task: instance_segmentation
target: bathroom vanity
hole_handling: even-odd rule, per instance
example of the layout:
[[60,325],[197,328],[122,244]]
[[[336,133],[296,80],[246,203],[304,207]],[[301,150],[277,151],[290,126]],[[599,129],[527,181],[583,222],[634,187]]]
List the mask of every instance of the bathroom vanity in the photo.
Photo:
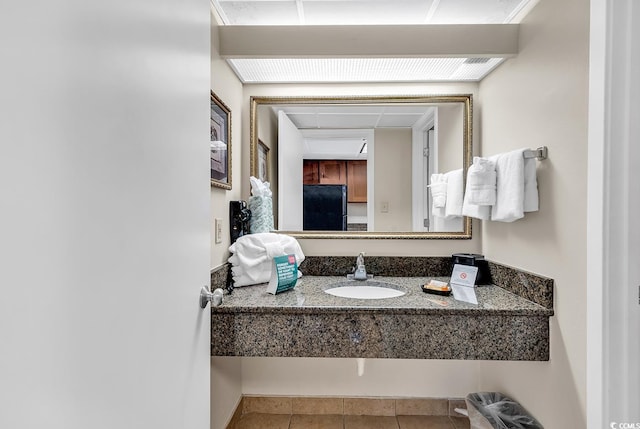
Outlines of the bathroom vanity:
[[478,304],[471,304],[449,297],[425,294],[420,286],[431,279],[448,280],[443,274],[449,269],[445,258],[401,258],[413,263],[394,263],[393,258],[369,258],[368,270],[388,275],[375,275],[374,280],[387,283],[405,294],[398,297],[379,299],[342,298],[328,294],[325,290],[345,281],[345,276],[312,274],[334,274],[354,259],[316,257],[306,261],[301,268],[306,275],[299,280],[294,290],[273,296],[266,292],[266,284],[238,288],[225,297],[223,304],[212,309],[211,356],[330,357],[421,359],[512,360],[545,361],[549,359],[549,319],[553,314],[553,280],[490,262],[493,284],[476,287]]

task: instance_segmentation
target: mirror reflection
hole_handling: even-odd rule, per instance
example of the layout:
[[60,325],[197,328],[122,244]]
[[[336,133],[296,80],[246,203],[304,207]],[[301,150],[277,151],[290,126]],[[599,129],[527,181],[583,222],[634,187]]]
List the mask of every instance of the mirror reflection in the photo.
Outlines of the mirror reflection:
[[[273,97],[251,97],[251,175],[264,174],[273,188],[275,228],[302,237],[358,238],[471,238],[470,220],[462,217],[444,219],[434,215],[431,193],[428,186],[431,175],[461,169],[466,172],[471,156],[471,95],[453,95],[449,96],[329,98]],[[269,150],[268,166],[259,154],[265,147]]]

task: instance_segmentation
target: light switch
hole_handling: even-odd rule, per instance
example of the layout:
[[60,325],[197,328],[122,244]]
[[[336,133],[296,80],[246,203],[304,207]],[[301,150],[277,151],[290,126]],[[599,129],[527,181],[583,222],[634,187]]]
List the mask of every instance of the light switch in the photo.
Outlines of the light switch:
[[222,241],[222,229],[223,229],[222,225],[223,223],[221,218],[215,218],[214,227],[215,235],[215,243],[221,243]]
[[388,213],[389,211],[389,203],[387,202],[382,202],[381,205],[381,212],[384,213]]

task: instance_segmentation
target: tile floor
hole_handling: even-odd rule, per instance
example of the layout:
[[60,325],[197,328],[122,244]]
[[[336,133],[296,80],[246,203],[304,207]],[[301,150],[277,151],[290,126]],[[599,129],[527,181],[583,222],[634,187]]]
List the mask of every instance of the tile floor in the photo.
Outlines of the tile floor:
[[466,418],[442,416],[403,415],[397,416],[346,415],[330,414],[282,414],[251,413],[243,415],[237,423],[234,429],[469,429],[469,422]]
[[462,417],[456,417],[455,408],[466,408],[464,399],[432,398],[335,398],[301,397],[273,397],[247,396],[242,399],[232,423],[227,429],[469,429],[469,419]]

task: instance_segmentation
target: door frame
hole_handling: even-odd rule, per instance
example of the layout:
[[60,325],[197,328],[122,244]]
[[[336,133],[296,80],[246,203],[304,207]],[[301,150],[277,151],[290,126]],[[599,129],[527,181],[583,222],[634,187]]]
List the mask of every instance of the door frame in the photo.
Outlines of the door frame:
[[639,112],[632,102],[639,96],[640,86],[634,78],[640,71],[640,56],[634,54],[640,47],[640,33],[634,31],[640,24],[640,8],[633,9],[634,0],[591,0],[588,167],[587,266],[587,418],[588,428],[597,429],[621,422],[640,423],[638,413],[640,374],[636,362],[639,349],[637,338],[640,321],[639,289],[640,279],[637,265],[631,262],[640,259],[638,226],[633,224],[634,215],[640,209],[640,196],[632,194],[630,183],[640,183],[640,173],[636,167],[640,161],[640,153],[633,143],[640,140],[640,130],[631,117]]
[[[429,192],[427,186],[429,183],[429,168],[424,164],[428,164],[432,172],[438,171],[438,166],[437,141],[438,137],[437,128],[437,108],[434,108],[432,114],[426,115],[418,121],[412,127],[412,228],[413,232],[427,232],[431,230],[433,224],[430,214],[425,211],[425,207],[429,207],[428,203],[429,199]],[[434,128],[434,141],[430,142],[425,137],[431,128]],[[430,221],[430,227],[424,227],[423,221],[427,217]],[[429,144],[429,155],[425,158],[424,151],[427,144]]]

